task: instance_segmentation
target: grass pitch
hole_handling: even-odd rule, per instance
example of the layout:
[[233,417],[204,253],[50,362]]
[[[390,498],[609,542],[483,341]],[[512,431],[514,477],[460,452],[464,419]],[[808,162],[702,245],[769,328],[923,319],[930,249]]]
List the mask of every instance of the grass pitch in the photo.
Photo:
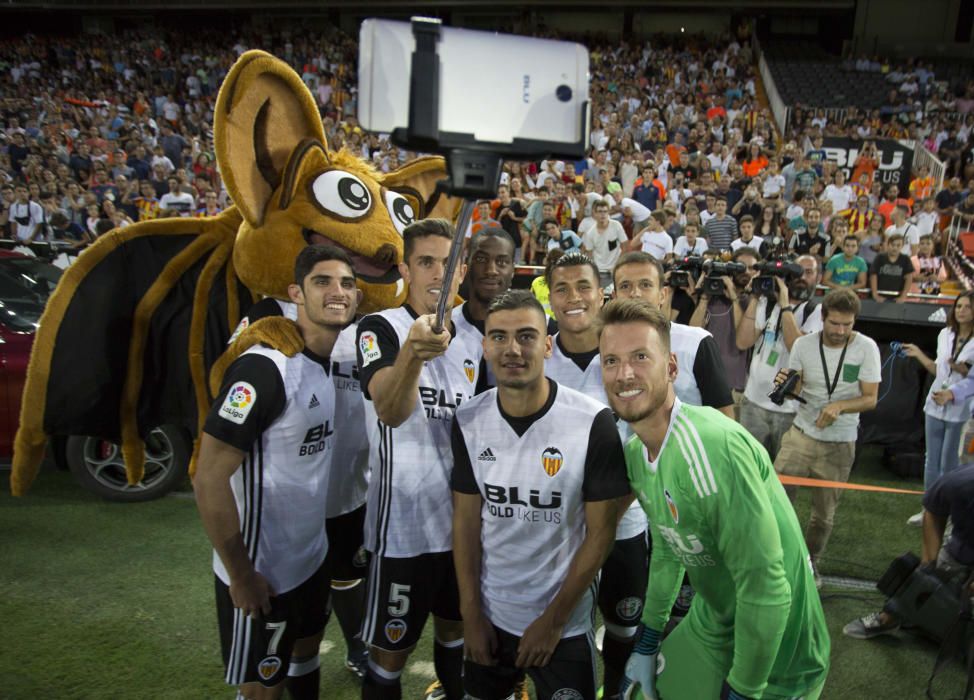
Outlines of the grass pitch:
[[[14,500],[4,488],[0,494],[0,650],[4,671],[0,683],[0,697],[9,699],[66,698],[232,698],[234,694],[223,684],[215,615],[209,547],[188,491],[145,504],[112,504],[100,500],[77,487],[69,474],[45,471],[28,497]],[[920,698],[936,654],[935,645],[905,633],[867,642],[848,639],[840,633],[844,623],[882,605],[878,592],[853,592],[825,589],[822,597],[833,641],[832,668],[824,697],[845,699],[883,697]],[[908,550],[919,551],[919,530],[905,526],[906,518],[920,509],[918,497],[850,492],[841,500],[827,557],[821,561],[824,574],[876,580],[892,558]],[[359,697],[358,684],[344,668],[344,646],[337,623],[330,623],[322,649],[322,699],[349,700]],[[404,699],[419,699],[434,675],[429,631],[404,673]],[[868,449],[852,477],[855,482],[919,489],[918,483],[896,479],[881,469],[876,451]],[[937,697],[955,697],[963,687],[960,665],[953,665]],[[808,494],[800,494],[796,509],[803,524],[808,518]]]

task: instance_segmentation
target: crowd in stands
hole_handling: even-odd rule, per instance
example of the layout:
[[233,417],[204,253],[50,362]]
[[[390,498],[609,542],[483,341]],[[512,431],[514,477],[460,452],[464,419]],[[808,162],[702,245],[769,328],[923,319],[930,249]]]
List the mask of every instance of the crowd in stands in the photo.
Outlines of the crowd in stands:
[[[475,214],[474,228],[496,221],[518,242],[521,261],[538,264],[551,247],[587,249],[606,272],[623,249],[640,249],[668,259],[675,253],[732,252],[747,246],[763,257],[812,252],[824,266],[846,249],[846,236],[857,238],[858,256],[868,266],[887,251],[887,235],[904,235],[903,255],[913,257],[915,291],[935,292],[943,278],[941,228],[955,214],[974,217],[974,134],[972,114],[943,133],[926,134],[941,125],[937,119],[920,119],[921,136],[935,138],[938,152],[955,154],[954,175],[940,192],[926,170],[917,171],[908,187],[883,187],[874,175],[879,162],[870,138],[881,130],[860,133],[866,143],[849,176],[826,159],[820,138],[832,128],[823,117],[810,116],[807,149],[794,140],[781,144],[760,92],[750,42],[744,29],[739,35],[715,40],[700,36],[654,37],[648,41],[591,44],[592,116],[589,157],[577,162],[507,163],[500,197]],[[213,216],[230,204],[215,165],[212,140],[212,108],[221,80],[238,55],[249,48],[264,48],[290,62],[317,99],[331,148],[348,147],[387,172],[415,155],[396,148],[382,135],[364,133],[355,120],[357,42],[339,31],[299,31],[266,34],[239,32],[126,36],[126,40],[104,45],[76,39],[29,36],[0,45],[0,181],[4,235],[23,241],[60,240],[80,247],[110,229],[162,216]],[[922,65],[889,71],[890,85],[933,84],[933,73]],[[826,278],[826,284],[860,283],[859,275],[840,270]],[[879,275],[879,291],[903,291],[887,276]],[[905,112],[881,114],[879,123],[896,123]],[[951,106],[968,110],[974,101],[966,98]],[[602,241],[610,228],[620,246]],[[593,228],[603,236],[585,241]]]
[[938,79],[934,65],[914,58],[898,65],[884,58],[848,57],[841,66],[844,71],[881,74],[888,85],[888,92],[882,106],[872,109],[862,109],[854,105],[829,115],[830,110],[797,104],[791,112],[788,136],[799,141],[817,134],[865,140],[880,138],[912,140],[922,145],[946,164],[948,176],[961,175],[966,182],[974,178],[974,157],[971,152],[974,147],[974,79],[969,77],[951,81]]

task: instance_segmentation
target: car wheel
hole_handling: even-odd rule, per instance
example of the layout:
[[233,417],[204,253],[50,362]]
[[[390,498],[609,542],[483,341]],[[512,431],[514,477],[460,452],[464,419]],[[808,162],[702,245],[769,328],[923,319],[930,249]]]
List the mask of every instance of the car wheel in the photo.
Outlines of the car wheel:
[[103,439],[87,436],[72,436],[68,438],[65,451],[69,469],[84,488],[108,500],[120,502],[133,502],[153,500],[166,494],[186,478],[192,443],[184,431],[175,426],[163,426],[152,430],[145,440],[145,473],[141,482],[133,486],[128,484],[120,444]]

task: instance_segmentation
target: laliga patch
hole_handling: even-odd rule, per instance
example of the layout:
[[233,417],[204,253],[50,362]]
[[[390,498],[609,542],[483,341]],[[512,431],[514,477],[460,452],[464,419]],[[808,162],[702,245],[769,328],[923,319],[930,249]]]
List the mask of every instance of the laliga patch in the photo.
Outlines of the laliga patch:
[[277,656],[268,656],[258,663],[258,675],[262,680],[267,681],[274,677],[281,668],[281,659]]
[[240,322],[234,331],[229,340],[227,344],[232,345],[236,340],[249,326],[249,317],[244,317]]
[[630,621],[638,618],[641,612],[642,606],[641,602],[638,597],[627,597],[618,602],[616,608],[616,612],[620,619]]
[[463,364],[465,374],[468,380],[468,382],[473,383],[474,381],[476,368],[472,360],[466,359]]
[[399,642],[405,635],[407,628],[406,622],[401,619],[392,619],[386,624],[384,629],[385,635],[390,642],[394,644]]
[[551,697],[552,700],[583,700],[582,694],[576,690],[567,688],[563,688],[556,691]]
[[363,368],[367,366],[372,362],[381,358],[381,351],[378,344],[377,337],[372,331],[366,331],[359,337],[359,347],[362,357],[362,364]]
[[223,418],[237,424],[243,424],[254,405],[256,398],[256,392],[253,386],[246,382],[237,382],[229,391],[222,406],[219,410],[219,415]]
[[664,489],[664,496],[670,513],[674,523],[679,524],[679,514],[678,509],[668,490]]

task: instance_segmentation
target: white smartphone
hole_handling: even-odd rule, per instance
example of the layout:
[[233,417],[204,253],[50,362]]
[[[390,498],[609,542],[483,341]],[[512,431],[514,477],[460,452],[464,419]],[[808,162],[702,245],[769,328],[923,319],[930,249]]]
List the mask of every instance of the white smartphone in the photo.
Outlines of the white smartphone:
[[[589,114],[589,52],[578,43],[533,38],[441,26],[437,49],[440,65],[438,126],[441,146],[447,148],[472,137],[479,144],[491,144],[500,155],[582,157],[588,140]],[[367,131],[386,133],[409,127],[411,60],[416,44],[411,23],[367,18],[362,24],[360,34],[358,120]]]

